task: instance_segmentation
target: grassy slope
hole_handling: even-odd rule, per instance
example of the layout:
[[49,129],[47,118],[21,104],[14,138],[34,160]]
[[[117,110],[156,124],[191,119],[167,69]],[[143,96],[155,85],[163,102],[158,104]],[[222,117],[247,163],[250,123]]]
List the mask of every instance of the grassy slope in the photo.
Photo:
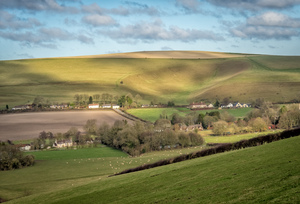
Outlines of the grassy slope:
[[35,165],[32,167],[11,171],[0,172],[0,198],[7,200],[14,199],[29,195],[37,195],[43,193],[48,193],[53,191],[57,191],[78,186],[86,185],[96,180],[105,178],[109,175],[131,168],[141,165],[145,163],[150,163],[177,156],[181,154],[190,153],[194,151],[199,151],[205,147],[197,147],[148,153],[138,157],[133,158],[122,152],[111,148],[101,146],[98,148],[94,148],[71,150],[43,151],[31,152],[29,153],[35,155],[37,161]]
[[[130,92],[134,95],[138,93],[143,96],[145,104],[150,101],[165,102],[172,99],[177,104],[186,104],[193,101],[207,99],[213,102],[217,98],[231,97],[231,100],[237,100],[243,102],[248,102],[260,96],[273,101],[287,101],[299,96],[300,84],[300,57],[264,56],[242,56],[237,58],[203,59],[177,59],[167,58],[163,59],[135,58],[70,58],[42,59],[7,61],[0,61],[0,108],[4,108],[7,103],[10,107],[30,102],[38,95],[42,96],[53,102],[72,102],[75,94],[94,94],[108,92],[115,95],[121,95]],[[120,85],[121,80],[124,84]]]
[[101,179],[85,186],[75,187],[64,190],[36,196],[30,196],[17,200],[11,203],[87,203],[187,203],[250,203],[299,203],[300,199],[300,188],[299,184],[300,178],[300,165],[299,154],[300,136],[256,147],[214,155],[143,171],[119,176]]

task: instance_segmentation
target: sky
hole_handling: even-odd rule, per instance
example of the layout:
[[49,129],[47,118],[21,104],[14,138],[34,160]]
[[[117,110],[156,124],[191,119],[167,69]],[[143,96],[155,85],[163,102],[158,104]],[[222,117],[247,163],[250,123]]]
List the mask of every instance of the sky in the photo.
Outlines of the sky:
[[92,55],[126,52],[146,51],[185,50],[211,51],[222,52],[279,55],[300,55],[300,0],[193,0],[63,0],[0,0],[0,60],[73,56]]

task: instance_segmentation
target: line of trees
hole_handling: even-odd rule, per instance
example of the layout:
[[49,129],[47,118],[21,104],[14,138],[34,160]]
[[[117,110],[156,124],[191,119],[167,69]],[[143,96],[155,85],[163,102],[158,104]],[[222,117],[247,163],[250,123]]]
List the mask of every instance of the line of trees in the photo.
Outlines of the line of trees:
[[0,169],[1,171],[8,170],[17,169],[28,166],[32,166],[34,163],[34,156],[32,155],[24,155],[22,151],[16,146],[12,144],[10,144],[3,142],[0,141]]
[[80,106],[85,106],[89,104],[95,103],[106,104],[110,104],[114,103],[120,105],[120,107],[134,107],[134,108],[139,106],[142,99],[142,97],[138,94],[137,94],[134,96],[130,93],[121,96],[113,95],[108,93],[107,93],[100,94],[95,94],[91,96],[86,94],[76,94],[74,95],[75,105]]

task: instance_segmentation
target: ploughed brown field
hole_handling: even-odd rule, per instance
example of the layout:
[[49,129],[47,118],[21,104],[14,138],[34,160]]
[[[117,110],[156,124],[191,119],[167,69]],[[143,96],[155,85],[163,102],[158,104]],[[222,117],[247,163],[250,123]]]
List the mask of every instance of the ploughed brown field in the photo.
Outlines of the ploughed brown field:
[[117,120],[124,120],[125,118],[112,111],[64,111],[62,112],[48,112],[28,113],[8,114],[4,114],[0,115],[0,140],[4,141],[7,140],[24,140],[28,139],[37,138],[40,132],[45,131],[47,132],[50,131],[54,134],[59,132],[64,133],[68,131],[72,127],[77,127],[79,131],[83,131],[83,127],[89,119],[97,119],[97,125],[100,125],[103,121],[111,125]]

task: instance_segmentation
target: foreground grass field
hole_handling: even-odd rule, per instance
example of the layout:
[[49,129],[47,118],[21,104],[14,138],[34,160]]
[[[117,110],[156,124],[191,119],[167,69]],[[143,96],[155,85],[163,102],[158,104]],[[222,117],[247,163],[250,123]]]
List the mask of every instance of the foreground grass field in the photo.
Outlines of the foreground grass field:
[[36,157],[36,164],[32,167],[11,171],[0,172],[0,198],[7,200],[14,199],[30,195],[35,195],[74,187],[88,184],[88,183],[106,178],[109,175],[131,168],[148,163],[150,163],[184,154],[202,150],[205,147],[197,147],[182,149],[154,152],[142,155],[139,157],[131,157],[121,151],[104,146],[100,146],[96,148],[69,149],[65,150],[41,151],[28,152]]
[[[190,113],[191,113],[195,112],[187,108],[139,108],[137,109],[128,109],[127,112],[135,116],[148,121],[153,122],[154,122],[161,117],[159,116],[164,113],[170,116],[175,113],[179,114],[181,116],[185,116]],[[215,109],[207,110],[199,110],[195,111],[198,113],[205,114],[207,113],[205,112],[218,111],[221,113],[225,111],[237,118],[241,118],[246,116],[251,110],[254,110],[251,108],[240,108],[238,109],[225,109],[219,110]]]
[[[90,177],[90,183],[85,185],[78,179],[60,180],[61,185],[65,185],[65,189],[54,189],[49,193],[39,193],[31,195],[11,201],[10,203],[188,203],[300,203],[300,171],[299,173],[300,165],[299,154],[300,136],[271,143],[266,145],[229,152],[196,159],[156,168],[128,174],[113,177],[99,176]],[[44,185],[37,181],[34,185]]]
[[[208,53],[203,53],[197,57],[180,59],[164,52],[146,53],[140,53],[144,57],[134,58],[140,55],[138,53],[122,55],[117,58],[110,56],[106,58],[64,58],[0,61],[0,109],[5,109],[6,105],[10,107],[21,104],[31,103],[36,96],[41,96],[52,102],[74,102],[74,94],[86,94],[90,95],[106,93],[120,96],[129,92],[134,96],[139,93],[143,98],[140,102],[148,104],[152,101],[166,103],[173,100],[177,104],[187,104],[194,101],[207,100],[214,102],[217,98],[221,100],[226,97],[233,101],[248,102],[261,97],[273,102],[286,101],[299,98],[300,80],[300,57],[276,56],[269,56],[233,55],[222,53],[214,53],[218,58],[210,58],[204,55],[212,55]],[[176,56],[186,56],[186,52],[176,52]],[[158,57],[148,59],[147,54]]]

